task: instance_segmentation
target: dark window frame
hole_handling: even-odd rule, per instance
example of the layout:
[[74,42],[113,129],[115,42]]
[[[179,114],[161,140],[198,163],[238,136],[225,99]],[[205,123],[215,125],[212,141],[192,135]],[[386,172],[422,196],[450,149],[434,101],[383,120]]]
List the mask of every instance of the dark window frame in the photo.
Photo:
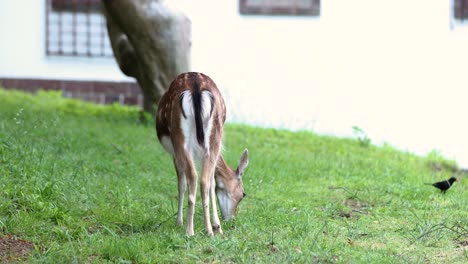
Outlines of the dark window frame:
[[316,17],[320,16],[321,2],[320,0],[302,0],[307,4],[302,6],[296,1],[280,0],[239,0],[239,11],[241,15],[252,16],[258,15],[263,16],[295,16]]
[[47,56],[91,57],[108,58],[113,57],[111,46],[109,41],[105,19],[101,11],[101,4],[99,0],[46,0],[45,51]]
[[453,18],[458,22],[467,22],[468,20],[468,0],[453,0]]
[[49,0],[52,10],[58,12],[68,11],[71,12],[101,12],[101,1],[99,0]]

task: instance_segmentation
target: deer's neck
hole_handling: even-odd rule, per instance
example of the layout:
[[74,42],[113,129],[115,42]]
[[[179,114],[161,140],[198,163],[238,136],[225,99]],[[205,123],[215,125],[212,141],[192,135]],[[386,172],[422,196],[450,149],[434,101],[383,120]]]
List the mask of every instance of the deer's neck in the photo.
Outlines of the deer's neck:
[[221,154],[218,159],[215,176],[217,181],[226,181],[230,175],[233,175],[233,170],[227,163],[224,158],[222,154]]

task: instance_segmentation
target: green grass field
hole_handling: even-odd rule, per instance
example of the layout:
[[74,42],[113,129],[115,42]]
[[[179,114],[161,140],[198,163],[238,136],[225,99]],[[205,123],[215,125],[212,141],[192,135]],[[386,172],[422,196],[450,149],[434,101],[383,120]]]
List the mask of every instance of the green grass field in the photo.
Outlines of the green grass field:
[[[378,147],[368,144],[367,140],[337,138],[317,135],[310,132],[292,132],[230,124],[226,126],[224,155],[231,165],[236,165],[243,149],[249,148],[250,162],[244,178],[244,185],[247,196],[241,203],[235,220],[223,223],[224,236],[207,237],[204,233],[201,200],[197,199],[194,237],[186,237],[184,227],[175,227],[175,216],[177,208],[177,181],[171,159],[157,141],[153,122],[141,123],[138,109],[120,106],[99,106],[61,98],[60,94],[42,92],[35,96],[0,89],[0,262],[53,263],[466,263],[468,259],[468,200],[466,179],[458,182],[444,195],[434,188],[423,183],[436,181],[450,177],[455,164],[434,152],[423,158],[399,151],[389,146]],[[9,245],[22,244],[26,247],[22,252]]]

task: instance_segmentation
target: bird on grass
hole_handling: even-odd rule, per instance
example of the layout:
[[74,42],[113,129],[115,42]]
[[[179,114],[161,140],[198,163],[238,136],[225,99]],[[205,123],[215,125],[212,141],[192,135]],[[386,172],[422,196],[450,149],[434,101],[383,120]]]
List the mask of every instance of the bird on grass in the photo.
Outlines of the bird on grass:
[[445,194],[445,193],[453,184],[457,179],[456,177],[452,177],[448,179],[443,181],[437,182],[430,184],[432,183],[425,183],[425,184],[434,186],[435,187],[441,190],[441,192]]

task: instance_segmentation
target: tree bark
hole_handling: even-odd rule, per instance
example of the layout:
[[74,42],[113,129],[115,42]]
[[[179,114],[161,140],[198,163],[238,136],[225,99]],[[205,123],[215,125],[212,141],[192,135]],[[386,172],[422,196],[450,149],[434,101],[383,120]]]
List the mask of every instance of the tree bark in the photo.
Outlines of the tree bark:
[[173,79],[183,72],[189,72],[191,39],[191,21],[181,13],[171,9],[158,0],[102,0],[111,44],[116,60],[121,70],[125,75],[136,78],[142,91],[144,99],[143,106],[144,110],[151,113],[155,114],[155,106]]

